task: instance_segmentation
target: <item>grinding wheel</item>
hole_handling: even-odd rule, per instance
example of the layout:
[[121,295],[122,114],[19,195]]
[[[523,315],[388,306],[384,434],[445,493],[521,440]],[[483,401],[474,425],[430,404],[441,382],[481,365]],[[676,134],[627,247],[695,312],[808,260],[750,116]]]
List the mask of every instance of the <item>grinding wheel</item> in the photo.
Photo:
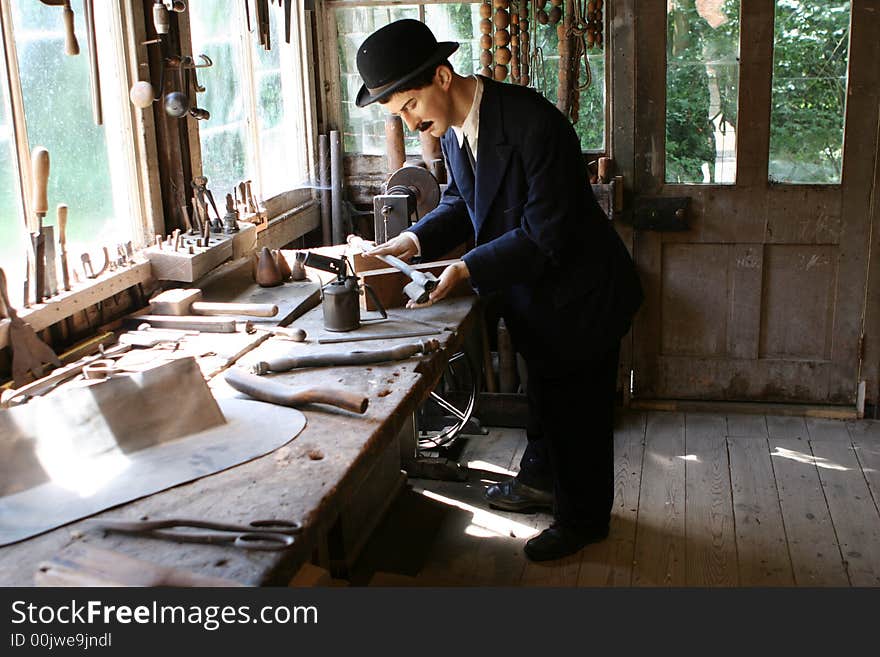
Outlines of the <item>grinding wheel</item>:
[[406,165],[393,173],[386,184],[386,190],[398,186],[406,187],[412,191],[416,198],[418,218],[420,218],[438,206],[440,198],[440,187],[435,177],[428,170],[416,165]]

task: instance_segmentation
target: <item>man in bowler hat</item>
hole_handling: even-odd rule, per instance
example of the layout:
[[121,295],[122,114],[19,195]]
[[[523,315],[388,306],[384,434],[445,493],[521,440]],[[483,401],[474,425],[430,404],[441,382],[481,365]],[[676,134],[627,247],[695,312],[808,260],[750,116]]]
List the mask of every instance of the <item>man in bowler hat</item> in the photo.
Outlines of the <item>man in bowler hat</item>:
[[443,271],[428,303],[440,301],[462,279],[468,279],[477,294],[496,300],[517,348],[527,362],[528,443],[516,477],[489,487],[485,494],[490,506],[512,511],[553,508],[554,524],[525,544],[525,555],[536,562],[561,558],[607,536],[613,497],[613,415],[620,343],[643,296],[631,257],[594,197],[576,132],[562,113],[532,89],[476,76],[464,77],[455,73],[447,58],[459,47],[455,42],[438,42],[428,26],[409,18],[386,25],[368,37],[357,52],[357,66],[364,83],[355,102],[360,108],[378,101],[388,112],[400,116],[409,128],[439,136],[450,179],[439,205],[406,231],[372,250],[372,254],[432,260],[471,240],[475,246]]

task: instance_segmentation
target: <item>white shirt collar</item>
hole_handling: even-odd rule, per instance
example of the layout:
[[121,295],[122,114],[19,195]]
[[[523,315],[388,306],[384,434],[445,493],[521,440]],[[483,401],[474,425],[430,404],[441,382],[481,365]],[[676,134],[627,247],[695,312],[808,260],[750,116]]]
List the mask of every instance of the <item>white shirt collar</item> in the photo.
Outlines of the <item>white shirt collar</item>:
[[473,101],[469,111],[461,127],[451,126],[457,138],[460,147],[463,147],[464,138],[466,135],[475,160],[477,159],[477,153],[479,130],[479,114],[481,101],[483,90],[483,80],[478,76],[472,76],[476,82],[475,92]]

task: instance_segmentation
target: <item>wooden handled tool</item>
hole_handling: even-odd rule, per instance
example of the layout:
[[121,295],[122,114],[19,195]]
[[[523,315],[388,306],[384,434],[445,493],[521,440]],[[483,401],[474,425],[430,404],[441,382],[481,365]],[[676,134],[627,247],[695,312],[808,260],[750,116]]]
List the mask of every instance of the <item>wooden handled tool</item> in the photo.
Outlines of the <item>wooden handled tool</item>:
[[63,6],[63,17],[65,28],[65,51],[66,55],[72,56],[80,54],[79,48],[74,29],[75,17],[70,4],[70,0],[41,0],[42,4],[50,6]]
[[40,303],[45,295],[45,240],[42,230],[42,221],[48,211],[47,188],[50,169],[50,159],[48,150],[43,147],[37,147],[32,150],[31,159],[32,185],[32,203],[35,219],[30,225],[31,240],[33,247],[34,269],[35,302]]
[[150,300],[152,313],[158,315],[243,315],[259,317],[272,317],[278,314],[278,307],[274,304],[202,302],[202,291],[198,289],[172,289],[163,292]]
[[[123,326],[130,327],[136,327],[145,323],[153,327],[216,333],[235,333],[238,327],[236,322],[233,318],[163,315],[140,315],[122,319]],[[254,331],[253,326],[250,322],[244,322],[244,331],[250,333]]]
[[359,414],[365,413],[370,400],[364,395],[336,388],[310,387],[294,387],[251,374],[237,367],[232,367],[225,375],[225,381],[236,390],[258,400],[279,405],[294,407],[311,403],[321,403],[335,406]]
[[0,267],[0,313],[11,320],[9,327],[9,341],[12,351],[12,367],[13,385],[17,388],[43,376],[43,365],[51,363],[57,367],[61,367],[61,362],[51,348],[39,339],[32,327],[19,317],[9,301],[7,290],[7,283],[5,274]]
[[57,219],[59,235],[60,257],[63,287],[65,291],[70,291],[70,286],[69,271],[67,262],[66,239],[66,227],[68,212],[68,206],[65,204],[59,204],[57,207]]

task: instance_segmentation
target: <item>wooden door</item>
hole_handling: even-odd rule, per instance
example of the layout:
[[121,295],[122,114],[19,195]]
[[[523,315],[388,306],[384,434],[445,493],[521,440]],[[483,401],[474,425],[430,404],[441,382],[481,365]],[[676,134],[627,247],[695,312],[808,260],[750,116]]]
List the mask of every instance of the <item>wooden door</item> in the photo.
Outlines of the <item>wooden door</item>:
[[659,197],[690,197],[690,229],[680,232],[634,231],[633,251],[647,297],[633,325],[633,396],[645,399],[693,399],[852,404],[856,401],[870,236],[870,212],[878,147],[878,108],[880,104],[880,13],[870,0],[852,0],[841,184],[782,184],[768,182],[775,1],[771,0],[741,0],[735,183],[731,184],[671,184],[666,182],[666,29],[669,0],[635,0],[635,21],[633,190],[638,201]]

